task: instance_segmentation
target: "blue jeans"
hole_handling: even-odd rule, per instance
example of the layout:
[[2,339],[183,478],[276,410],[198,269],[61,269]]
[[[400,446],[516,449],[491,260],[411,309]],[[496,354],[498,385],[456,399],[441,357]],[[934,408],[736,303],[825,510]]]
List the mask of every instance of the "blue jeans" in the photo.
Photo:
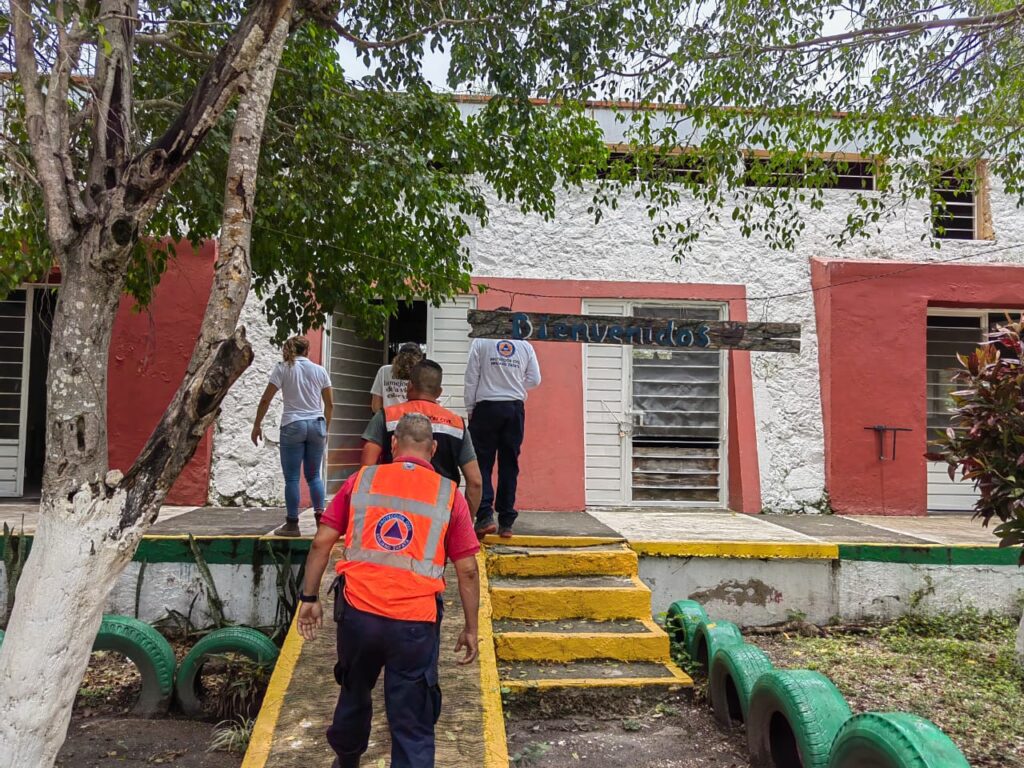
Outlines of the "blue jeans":
[[326,445],[327,431],[326,420],[322,418],[302,420],[289,423],[280,429],[280,458],[285,481],[285,496],[288,520],[297,520],[299,515],[300,493],[300,470],[303,471],[310,493],[313,506],[316,511],[322,511],[325,507],[325,488],[320,471]]

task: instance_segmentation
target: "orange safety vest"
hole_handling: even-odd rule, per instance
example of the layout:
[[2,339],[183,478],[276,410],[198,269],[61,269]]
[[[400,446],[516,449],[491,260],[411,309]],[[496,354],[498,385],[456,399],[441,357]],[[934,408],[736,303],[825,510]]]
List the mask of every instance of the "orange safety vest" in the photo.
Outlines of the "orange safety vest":
[[455,497],[455,483],[411,461],[361,468],[355,481],[345,539],[344,560],[337,562],[337,572],[345,574],[345,595],[349,604],[358,609],[395,619],[411,621],[434,621],[436,617],[436,595],[445,589],[443,578],[446,559],[444,544]]
[[390,463],[393,458],[391,454],[391,438],[401,418],[408,413],[418,413],[427,416],[431,420],[433,434],[437,447],[431,462],[436,472],[458,484],[461,480],[460,461],[463,443],[468,438],[463,418],[433,401],[421,400],[412,400],[384,408],[386,436],[382,450],[381,463]]

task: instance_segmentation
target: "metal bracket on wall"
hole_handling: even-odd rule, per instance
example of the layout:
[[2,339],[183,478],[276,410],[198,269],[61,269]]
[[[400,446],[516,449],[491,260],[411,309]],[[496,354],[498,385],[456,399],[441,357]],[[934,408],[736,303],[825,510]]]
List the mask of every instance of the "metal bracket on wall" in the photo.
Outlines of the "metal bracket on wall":
[[888,460],[895,460],[896,454],[896,440],[898,432],[911,432],[911,428],[892,427],[885,425],[864,426],[864,430],[871,430],[875,432],[878,438],[879,460],[882,461],[887,460],[885,453],[885,436],[887,432],[891,432],[892,436],[891,451]]

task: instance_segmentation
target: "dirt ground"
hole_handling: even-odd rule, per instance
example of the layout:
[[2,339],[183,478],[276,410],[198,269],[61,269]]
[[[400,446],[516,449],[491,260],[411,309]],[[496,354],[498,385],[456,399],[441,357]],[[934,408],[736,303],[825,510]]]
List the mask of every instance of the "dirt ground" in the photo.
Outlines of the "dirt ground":
[[594,768],[746,768],[749,764],[742,730],[723,731],[714,720],[709,707],[698,691],[692,699],[686,696],[667,696],[656,702],[645,702],[644,707],[632,714],[601,717],[592,714],[550,719],[531,719],[528,712],[516,708],[506,722],[511,765],[526,768],[577,768],[583,765]]
[[[201,721],[184,719],[173,715],[157,719],[140,719],[129,713],[139,693],[140,677],[134,665],[122,656],[111,652],[98,652],[93,655],[77,696],[67,739],[57,759],[57,768],[108,768],[115,765],[130,768],[166,765],[178,768],[239,768],[243,755],[207,751],[215,732],[216,717]],[[176,656],[181,660],[191,647],[191,642],[172,641]],[[204,679],[214,691],[221,675],[204,675]]]
[[165,765],[177,768],[238,768],[241,764],[241,755],[206,751],[213,733],[214,723],[176,719],[140,719],[131,717],[106,715],[84,718],[75,714],[66,741],[56,761],[57,768],[110,768],[114,766],[129,768],[150,768],[156,765]]

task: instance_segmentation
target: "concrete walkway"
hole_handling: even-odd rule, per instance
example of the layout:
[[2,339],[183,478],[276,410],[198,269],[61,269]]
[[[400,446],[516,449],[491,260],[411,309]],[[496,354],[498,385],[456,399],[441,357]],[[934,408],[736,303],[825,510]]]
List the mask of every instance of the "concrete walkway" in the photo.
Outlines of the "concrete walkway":
[[[712,541],[778,543],[874,543],[885,544],[998,545],[991,528],[985,528],[968,514],[909,517],[883,516],[803,515],[748,515],[716,510],[696,510],[638,507],[634,508],[594,508],[585,513],[523,512],[515,526],[516,536],[570,536],[619,538],[631,541]],[[267,536],[284,521],[284,508],[184,507],[166,506],[150,534],[165,536]],[[34,533],[38,516],[38,504],[0,502],[0,523],[17,532]],[[306,537],[316,532],[311,508],[300,514],[300,528]]]
[[[339,690],[332,673],[336,659],[336,626],[330,615],[333,602],[328,592],[334,577],[333,568],[328,568],[320,589],[325,611],[324,626],[314,642],[303,642],[293,622],[272,677],[241,768],[330,768],[334,755],[324,736],[331,721]],[[500,720],[500,704],[490,628],[489,605],[482,614],[481,661],[467,666],[457,665],[454,649],[463,622],[455,575],[450,571],[446,576],[448,588],[444,596],[445,614],[442,629],[439,675],[443,697],[442,715],[436,727],[436,763],[447,768],[490,768],[496,764],[485,748],[485,718],[497,711]],[[361,763],[369,767],[390,763],[390,742],[383,698],[383,672],[374,692],[374,715],[369,748]],[[489,740],[501,747],[498,757],[507,763],[503,728]],[[489,671],[493,680],[485,697]]]

